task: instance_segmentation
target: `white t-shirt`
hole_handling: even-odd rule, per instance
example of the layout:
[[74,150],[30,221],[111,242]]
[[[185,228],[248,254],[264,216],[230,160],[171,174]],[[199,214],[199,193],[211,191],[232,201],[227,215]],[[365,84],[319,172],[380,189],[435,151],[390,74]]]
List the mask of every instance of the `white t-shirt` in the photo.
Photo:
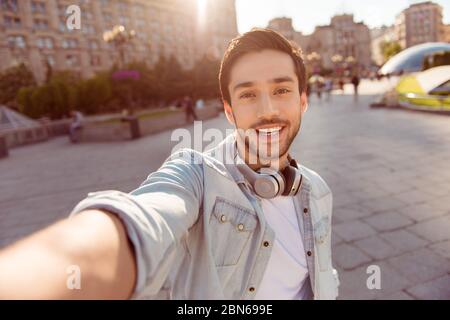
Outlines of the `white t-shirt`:
[[267,300],[300,300],[305,298],[307,293],[306,290],[305,281],[308,277],[308,272],[302,237],[297,218],[294,204],[292,196],[279,196],[272,199],[262,199],[262,207],[267,223],[275,231],[275,238],[270,258],[264,275],[259,288],[254,299]]

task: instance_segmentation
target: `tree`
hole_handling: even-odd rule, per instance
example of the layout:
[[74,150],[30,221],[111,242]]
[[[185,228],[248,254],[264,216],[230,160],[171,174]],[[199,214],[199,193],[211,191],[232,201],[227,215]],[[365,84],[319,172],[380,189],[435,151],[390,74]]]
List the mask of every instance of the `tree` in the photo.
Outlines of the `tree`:
[[24,63],[16,66],[9,68],[0,73],[0,104],[12,105],[16,104],[17,100],[16,100],[18,92],[22,87],[26,87],[35,86],[36,82],[33,74]]
[[194,90],[196,98],[216,98],[220,96],[220,90],[218,78],[220,67],[220,61],[211,59],[204,55],[195,65],[192,72],[194,78],[195,84],[195,88]]
[[383,55],[385,61],[389,60],[392,57],[401,51],[402,51],[402,49],[399,43],[395,41],[382,41],[380,44],[380,49]]

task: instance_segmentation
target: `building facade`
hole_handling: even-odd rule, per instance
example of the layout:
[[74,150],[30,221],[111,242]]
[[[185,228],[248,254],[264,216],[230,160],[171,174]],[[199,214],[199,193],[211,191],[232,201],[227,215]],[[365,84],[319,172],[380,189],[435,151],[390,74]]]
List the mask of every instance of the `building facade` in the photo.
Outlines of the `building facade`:
[[[321,60],[321,64],[324,68],[331,69],[336,68],[336,62],[333,57],[338,56],[342,57],[342,62],[349,61],[362,69],[369,68],[372,64],[371,60],[370,31],[366,25],[360,22],[355,22],[353,16],[349,14],[344,14],[332,17],[330,24],[323,26],[317,26],[312,34],[306,35],[294,30],[292,26],[292,20],[289,18],[277,18],[270,21],[267,27],[279,32],[289,39],[295,41],[302,49],[306,58],[311,57],[315,57]],[[318,53],[311,56],[312,53]]]
[[384,42],[390,42],[397,41],[396,30],[394,26],[382,26],[384,27],[375,28],[371,30],[371,52],[373,61],[376,65],[381,66],[385,61],[383,53],[381,49],[381,44]]
[[442,7],[438,4],[428,1],[426,2],[418,3],[410,6],[397,15],[395,23],[396,32],[396,36],[402,48],[407,48],[419,44],[429,42],[436,42],[444,40],[445,36],[445,27],[442,18]]
[[[0,71],[21,62],[26,63],[31,69],[39,82],[43,81],[49,65],[54,70],[70,70],[78,73],[84,77],[89,77],[99,71],[107,69],[119,60],[119,53],[112,43],[106,43],[103,39],[103,33],[117,25],[122,25],[128,30],[134,30],[136,35],[127,45],[125,62],[136,61],[143,61],[153,66],[161,56],[174,56],[185,69],[192,68],[197,60],[201,58],[207,51],[212,51],[219,56],[224,50],[229,40],[237,35],[237,26],[234,0],[209,1],[203,13],[206,18],[202,26],[198,25],[199,15],[198,1],[194,0],[0,0]],[[81,9],[81,28],[72,30],[67,29],[68,7],[75,4]]]

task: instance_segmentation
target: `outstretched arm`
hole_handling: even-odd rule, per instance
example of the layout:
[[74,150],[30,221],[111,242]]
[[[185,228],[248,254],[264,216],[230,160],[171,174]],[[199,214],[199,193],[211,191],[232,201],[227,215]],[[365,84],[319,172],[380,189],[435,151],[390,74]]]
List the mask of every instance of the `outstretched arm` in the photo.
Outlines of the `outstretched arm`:
[[73,217],[54,224],[0,251],[0,299],[125,299],[131,297],[136,279],[136,269],[133,248],[127,237],[124,225],[116,215],[101,210],[87,210]]

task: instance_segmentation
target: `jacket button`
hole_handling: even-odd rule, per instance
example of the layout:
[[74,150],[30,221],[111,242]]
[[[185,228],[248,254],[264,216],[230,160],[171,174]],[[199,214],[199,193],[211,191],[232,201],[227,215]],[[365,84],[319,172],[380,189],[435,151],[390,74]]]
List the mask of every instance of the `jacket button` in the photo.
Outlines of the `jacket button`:
[[237,227],[239,231],[243,231],[244,229],[244,225],[243,224],[239,224]]
[[225,215],[221,215],[220,220],[222,222],[226,222],[227,218]]
[[250,292],[254,292],[255,290],[255,288],[254,287],[250,287],[249,290]]
[[312,255],[312,252],[311,251],[307,251],[307,255],[310,256]]
[[304,208],[303,211],[306,215],[308,213],[308,209],[306,208]]
[[263,247],[269,247],[270,243],[268,241],[264,241],[263,245],[265,246]]

